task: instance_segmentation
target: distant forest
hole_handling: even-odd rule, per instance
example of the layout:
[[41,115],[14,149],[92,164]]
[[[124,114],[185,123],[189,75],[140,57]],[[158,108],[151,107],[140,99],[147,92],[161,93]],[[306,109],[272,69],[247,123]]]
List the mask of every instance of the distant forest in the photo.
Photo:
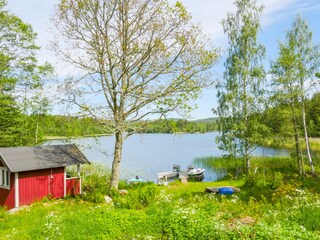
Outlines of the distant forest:
[[[40,125],[42,136],[50,136],[73,137],[87,136],[103,134],[112,134],[112,128],[108,122],[109,121],[101,122],[89,117],[85,118],[74,117],[72,116],[50,115],[41,115]],[[130,125],[133,126],[126,131],[130,132],[135,131],[141,133],[176,133],[180,132],[193,133],[203,133],[217,130],[217,125],[215,119],[207,119],[195,121],[190,121],[183,119],[156,120],[152,121],[143,121]]]
[[[279,133],[284,132],[289,125],[288,121],[290,121],[288,114],[290,106],[283,104],[278,106],[269,107],[266,111],[261,114],[262,118],[262,122],[271,130],[271,134],[274,135],[281,134]],[[318,92],[313,95],[311,99],[306,99],[306,116],[308,128],[308,132],[310,137],[320,137],[320,92]],[[299,124],[302,125],[302,122]]]
[[[43,115],[39,116],[31,115],[32,116],[27,116],[29,124],[34,125],[30,129],[29,138],[34,138],[37,131],[37,142],[43,140],[46,136],[77,137],[112,133],[112,129],[106,120],[103,123],[89,117],[81,118],[74,116],[52,115]],[[174,119],[147,121],[143,121],[130,125],[132,126],[128,131],[135,131],[141,133],[202,133],[216,131],[218,130],[217,119],[214,118],[191,121],[183,119]],[[283,105],[269,107],[265,112],[260,114],[259,118],[261,118],[264,124],[270,131],[270,138],[273,138],[285,131],[290,124],[288,124],[289,119],[287,114],[289,106]],[[320,137],[320,93],[315,93],[312,98],[306,101],[307,117],[308,128],[311,137]],[[31,144],[35,141],[30,141]]]
[[[34,145],[44,140],[48,137],[78,137],[98,135],[108,134],[112,134],[112,129],[107,121],[101,122],[89,117],[66,116],[60,115],[31,115],[22,117],[19,126],[15,131],[17,134],[11,142],[12,135],[3,135],[1,144],[3,147],[17,145]],[[127,132],[150,133],[202,133],[216,131],[218,130],[217,119],[214,118],[191,121],[183,119],[174,119],[147,121],[142,121],[131,125]],[[273,139],[272,143],[279,145],[275,142],[275,138],[282,142],[284,140],[278,136],[286,136],[283,132],[289,132],[287,128],[290,126],[288,112],[289,106],[282,104],[283,105],[271,106],[258,116],[269,130],[269,135],[265,139]],[[306,100],[306,116],[308,125],[308,129],[311,137],[320,137],[320,92],[313,95],[310,99]],[[289,140],[291,136],[287,136]],[[17,141],[18,138],[22,141]]]
[[[81,118],[73,116],[51,115],[44,115],[39,118],[39,130],[42,136],[53,136],[72,137],[93,135],[102,134],[108,134],[112,133],[111,129],[107,121],[102,123],[92,118]],[[128,131],[136,131],[140,133],[177,133],[181,132],[190,133],[201,133],[210,132],[218,130],[217,122],[215,118],[209,118],[200,120],[190,121],[183,119],[163,119],[151,121],[142,121],[138,123],[132,124],[132,128],[128,129]],[[270,135],[273,136],[280,134],[289,124],[288,123],[289,119],[286,113],[289,107],[285,105],[271,106],[265,112],[261,113],[260,117],[265,125],[270,129]],[[311,137],[320,137],[320,93],[315,93],[312,98],[306,101],[308,129]]]

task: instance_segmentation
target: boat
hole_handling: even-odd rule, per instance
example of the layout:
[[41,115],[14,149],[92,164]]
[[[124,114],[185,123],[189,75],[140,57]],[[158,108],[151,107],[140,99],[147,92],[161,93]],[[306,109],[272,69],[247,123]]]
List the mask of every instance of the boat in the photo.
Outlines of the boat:
[[187,170],[188,176],[190,181],[202,181],[204,179],[205,175],[205,169],[199,168],[188,167],[188,172]]
[[143,178],[139,178],[138,176],[135,177],[130,179],[127,181],[131,184],[135,183],[139,183],[144,182],[144,179]]

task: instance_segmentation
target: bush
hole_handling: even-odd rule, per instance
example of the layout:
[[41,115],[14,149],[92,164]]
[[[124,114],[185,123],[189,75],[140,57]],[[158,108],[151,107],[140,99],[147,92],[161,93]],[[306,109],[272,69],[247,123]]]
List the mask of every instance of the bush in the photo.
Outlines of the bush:
[[153,183],[141,183],[133,185],[133,188],[128,191],[128,195],[121,195],[117,192],[113,191],[111,195],[114,201],[115,206],[120,208],[135,209],[142,209],[148,206],[155,201],[157,195],[158,195],[159,191],[158,186]]
[[87,176],[86,177],[83,182],[82,192],[82,196],[85,201],[88,201],[96,203],[100,203],[104,201],[104,196],[106,196],[109,191],[109,180],[107,176],[99,176],[98,174],[95,174]]

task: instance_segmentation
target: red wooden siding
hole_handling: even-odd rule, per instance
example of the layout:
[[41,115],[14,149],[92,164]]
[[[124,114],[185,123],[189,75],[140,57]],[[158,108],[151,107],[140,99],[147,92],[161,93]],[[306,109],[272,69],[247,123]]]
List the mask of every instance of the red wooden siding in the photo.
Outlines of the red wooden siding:
[[19,174],[19,206],[30,204],[35,201],[39,200],[51,194],[55,198],[59,198],[64,197],[64,168],[62,168],[39,170],[35,171],[21,172]]
[[[0,188],[0,206],[5,206],[9,209],[11,209],[15,207],[15,203],[14,192],[15,191],[14,184],[14,173],[10,173],[10,190],[2,188]],[[0,160],[0,164],[1,166],[1,162]]]
[[51,194],[53,198],[60,198],[64,197],[64,169],[63,167],[61,168],[52,169],[52,177],[50,177],[50,194]]
[[66,194],[69,195],[73,196],[79,194],[80,194],[80,189],[81,179],[79,178],[71,178],[66,180]]

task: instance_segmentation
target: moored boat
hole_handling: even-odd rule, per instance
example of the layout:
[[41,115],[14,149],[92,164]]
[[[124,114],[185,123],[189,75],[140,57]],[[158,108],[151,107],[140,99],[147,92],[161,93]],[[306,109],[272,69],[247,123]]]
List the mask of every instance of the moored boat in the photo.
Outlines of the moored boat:
[[190,181],[202,181],[204,179],[205,175],[205,169],[199,168],[190,168],[189,166],[188,171],[188,176]]

